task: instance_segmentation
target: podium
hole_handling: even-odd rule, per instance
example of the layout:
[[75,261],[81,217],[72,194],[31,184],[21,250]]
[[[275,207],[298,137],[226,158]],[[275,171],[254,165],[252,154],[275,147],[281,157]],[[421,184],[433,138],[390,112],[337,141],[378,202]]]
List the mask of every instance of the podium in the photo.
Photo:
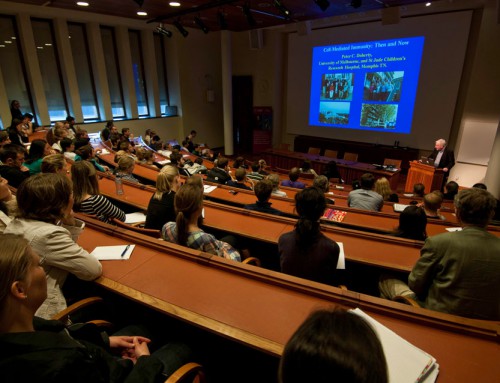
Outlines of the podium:
[[428,165],[421,163],[417,161],[413,161],[409,163],[410,166],[405,187],[405,191],[409,192],[413,192],[413,187],[416,183],[420,183],[424,184],[425,188],[425,193],[428,193],[434,190],[441,190],[442,185],[444,177],[444,173],[443,169],[437,169],[433,166]]

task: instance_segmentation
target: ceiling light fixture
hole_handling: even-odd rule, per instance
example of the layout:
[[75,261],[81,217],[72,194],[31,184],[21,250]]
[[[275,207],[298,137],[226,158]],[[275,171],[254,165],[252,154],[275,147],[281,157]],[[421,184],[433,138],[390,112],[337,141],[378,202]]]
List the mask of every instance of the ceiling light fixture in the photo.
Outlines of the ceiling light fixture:
[[274,6],[282,13],[285,18],[285,19],[289,19],[291,15],[290,11],[285,7],[281,1],[282,0],[274,0]]
[[182,35],[183,37],[187,37],[189,33],[181,24],[179,20],[178,20],[173,23],[173,24],[178,30]]
[[431,6],[431,2],[428,2],[424,5],[427,7]]
[[77,4],[79,6],[85,7],[89,6],[89,3],[88,2],[78,1]]
[[162,23],[160,23],[159,26],[156,27],[155,30],[158,34],[169,37],[169,39],[172,35],[172,33],[171,31],[164,28]]
[[323,12],[327,10],[327,9],[330,5],[329,1],[327,0],[314,0],[314,1],[320,8]]
[[147,16],[148,14],[147,12],[141,9],[137,11],[137,15],[140,16]]
[[182,5],[178,2],[170,2],[169,5],[173,7],[179,7]]
[[257,24],[251,13],[251,10],[248,4],[247,3],[243,5],[242,9],[243,13],[245,16],[249,25],[252,27],[256,26]]
[[194,20],[195,22],[205,34],[207,34],[209,33],[209,29],[208,28],[203,21],[202,21],[200,17],[195,17]]

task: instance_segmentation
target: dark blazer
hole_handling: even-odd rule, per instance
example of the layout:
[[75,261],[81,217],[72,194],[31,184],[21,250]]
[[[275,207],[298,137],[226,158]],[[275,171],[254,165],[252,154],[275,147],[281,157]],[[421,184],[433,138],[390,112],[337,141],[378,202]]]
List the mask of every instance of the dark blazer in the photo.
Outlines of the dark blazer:
[[210,170],[209,170],[207,174],[206,181],[216,183],[222,184],[226,184],[228,182],[227,181],[231,180],[231,176],[223,169],[215,167]]
[[[446,147],[445,146],[444,151],[439,164],[438,163],[438,168],[448,168],[449,171],[455,164],[454,152]],[[438,151],[436,150],[435,149],[429,157],[430,158],[434,159],[438,156]]]

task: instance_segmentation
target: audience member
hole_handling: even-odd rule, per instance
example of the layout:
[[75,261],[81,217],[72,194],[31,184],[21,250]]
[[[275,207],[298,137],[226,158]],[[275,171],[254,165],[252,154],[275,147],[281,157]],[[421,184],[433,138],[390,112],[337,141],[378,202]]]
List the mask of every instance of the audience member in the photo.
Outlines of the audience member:
[[244,208],[248,210],[257,211],[263,213],[278,215],[284,215],[281,211],[271,207],[271,203],[269,201],[273,188],[271,181],[267,180],[263,180],[255,184],[254,188],[254,192],[258,200],[253,204],[245,205]]
[[331,160],[333,161],[328,162],[325,168],[323,175],[325,175],[329,181],[337,179],[339,183],[343,183],[346,182],[342,179],[338,169],[336,161]]
[[254,161],[251,165],[251,170],[253,170],[249,173],[247,175],[248,178],[255,181],[259,181],[263,180],[265,176],[264,175],[260,173],[260,166],[258,161]]
[[302,173],[309,174],[313,174],[315,178],[316,177],[319,176],[311,166],[311,161],[307,159],[303,162],[301,169],[300,167],[299,171]]
[[32,243],[18,235],[4,234],[0,238],[4,245],[0,249],[0,272],[3,277],[0,284],[0,367],[4,381],[32,382],[154,382],[163,381],[190,358],[191,351],[181,343],[168,343],[150,356],[148,345],[151,340],[136,333],[138,326],[129,326],[109,337],[93,324],[77,324],[66,327],[62,322],[45,320],[35,316],[43,307],[44,302],[51,292],[51,280],[45,277],[44,269],[50,260],[45,253],[40,253]]
[[71,136],[73,136],[69,138],[73,138],[76,137],[76,133],[80,130],[76,123],[75,117],[68,115],[66,118],[65,122],[68,129],[71,133],[68,134]]
[[103,141],[107,141],[109,139],[112,132],[112,129],[115,129],[115,132],[113,133],[117,134],[118,132],[117,128],[114,126],[114,122],[111,120],[109,121],[107,121],[105,127],[101,132],[101,138]]
[[189,164],[186,163],[183,168],[188,171],[190,175],[199,174],[205,174],[207,173],[207,169],[203,164],[203,159],[201,158],[196,158],[193,163]]
[[185,169],[184,168],[185,161],[183,156],[178,151],[174,150],[173,150],[170,156],[170,164],[177,167],[179,171],[180,175],[188,177],[190,176],[190,173]]
[[239,156],[240,157],[237,157],[233,163],[233,168],[237,169],[241,167],[245,169],[248,169],[248,167],[245,162],[245,160],[243,157]]
[[269,175],[270,174],[266,171],[267,165],[266,161],[264,159],[260,159],[259,161],[258,159],[259,167],[259,173],[265,176]]
[[29,142],[28,133],[28,128],[25,122],[21,120],[14,119],[14,125],[9,128],[8,130],[11,143],[19,146],[23,146]]
[[228,172],[229,168],[228,163],[228,159],[224,157],[220,157],[217,162],[216,166],[209,170],[207,173],[206,181],[221,184],[225,184],[232,179]]
[[186,146],[186,147],[189,152],[193,152],[195,148],[194,139],[196,137],[197,133],[195,130],[191,130],[190,134],[187,136],[185,140],[187,145]]
[[[162,236],[164,240],[194,249],[202,251],[236,261],[241,261],[240,254],[228,243],[222,240],[217,240],[213,235],[206,233],[198,227],[198,223],[202,213],[203,207],[203,188],[196,184],[188,183],[180,187],[175,196],[174,203],[176,214],[177,212],[176,222],[169,222],[165,224],[162,230]],[[196,176],[192,179],[200,178]]]
[[475,184],[471,187],[476,188],[477,188],[485,190],[487,190],[487,186],[483,183],[477,183]]
[[425,195],[423,199],[423,207],[427,218],[436,218],[441,220],[445,220],[445,217],[439,214],[439,210],[441,207],[443,199],[440,194],[441,193],[433,192]]
[[64,156],[61,154],[52,154],[43,158],[41,166],[41,173],[58,173],[66,175],[70,172],[67,169],[67,163]]
[[332,381],[350,383],[388,383],[389,379],[386,360],[381,343],[372,327],[361,317],[351,312],[337,309],[333,311],[329,310],[320,310],[311,314],[292,336],[285,346],[279,368],[279,383],[295,383]]
[[68,138],[65,138],[60,141],[62,152],[65,158],[74,162],[76,157],[76,153],[74,152],[75,148],[74,141]]
[[425,193],[425,185],[421,183],[415,183],[413,187],[413,192],[414,196],[420,197],[424,197]]
[[[320,175],[322,176],[317,176],[313,181],[313,186],[317,188],[319,190],[324,193],[329,193],[329,182],[328,178],[324,175]],[[327,205],[328,204],[334,204],[335,202],[334,200],[329,198],[325,197]]]
[[[247,179],[246,175],[246,171],[244,168],[240,167],[238,168],[237,168],[235,172],[235,176],[236,180],[231,180],[227,181],[227,185],[233,187],[248,190],[252,190],[252,188],[251,187],[246,185],[245,182]],[[249,180],[249,182],[253,182],[251,181]]]
[[154,167],[158,167],[154,164],[154,153],[150,150],[147,149],[143,147],[140,147],[135,150],[136,154],[136,160],[138,163]]
[[75,161],[82,161],[80,160],[86,161],[92,164],[96,170],[98,170],[102,172],[106,172],[109,171],[109,167],[100,165],[97,161],[95,157],[95,151],[92,147],[92,146],[87,144],[81,147],[74,152],[78,155],[75,157]]
[[54,143],[51,145],[53,150],[58,153],[63,153],[63,150],[61,146],[60,141],[65,138],[70,138],[68,135],[68,130],[63,126],[65,125],[61,122],[56,122],[56,123],[53,129],[52,128],[53,134],[53,139]]
[[34,175],[41,172],[41,165],[44,157],[54,153],[51,148],[45,140],[40,139],[36,139],[31,143],[28,154],[27,158],[23,164],[29,171],[30,175]]
[[383,197],[379,194],[372,190],[375,180],[374,175],[370,173],[366,173],[361,176],[361,188],[356,190],[351,191],[348,196],[348,206],[355,208],[374,211],[381,211],[383,204]]
[[128,156],[123,156],[118,159],[117,167],[115,170],[115,176],[127,181],[135,183],[140,183],[138,179],[134,177],[133,172],[135,167],[135,163],[134,159]]
[[375,192],[376,192],[382,196],[384,201],[393,202],[399,202],[399,199],[397,194],[392,192],[388,179],[384,177],[383,177],[375,181]]
[[175,195],[180,186],[180,178],[178,169],[174,166],[167,165],[160,170],[156,182],[156,191],[151,198],[147,208],[145,228],[161,230],[164,225],[168,222],[175,221],[176,215],[174,208],[174,201]]
[[391,300],[396,294],[416,298],[423,307],[433,310],[466,317],[500,321],[500,239],[487,231],[487,226],[494,212],[496,200],[489,192],[475,188],[460,191],[455,199],[456,216],[463,227],[462,231],[448,232],[427,238],[420,257],[409,276],[407,286],[404,282],[394,279],[385,279],[380,282],[381,295]]
[[267,176],[267,179],[271,182],[273,187],[272,194],[273,196],[284,197],[286,198],[287,196],[286,192],[283,191],[279,189],[280,183],[280,179],[278,174],[271,174]]
[[457,182],[453,181],[449,181],[444,187],[445,191],[443,198],[447,200],[454,200],[454,199],[457,194],[459,190],[459,186]]
[[[4,145],[11,144],[11,140],[10,140],[8,132],[4,130],[0,131],[0,150]],[[0,164],[1,166],[1,162]]]
[[26,149],[22,146],[14,144],[8,144],[3,146],[0,152],[0,161],[3,163],[0,166],[0,176],[8,180],[9,185],[17,189],[19,186],[25,179],[29,177],[29,169],[23,165],[25,157]]
[[320,218],[324,213],[326,206],[326,201],[322,192],[314,187],[309,187],[295,194],[296,210],[299,218],[293,231],[281,235],[278,242],[278,248],[280,256],[281,272],[288,274],[323,283],[331,284],[335,282],[336,272],[340,249],[337,243],[323,235],[320,231]]
[[36,315],[49,320],[53,315],[66,308],[66,302],[62,292],[62,288],[69,272],[82,280],[93,280],[101,275],[101,266],[98,260],[75,242],[84,227],[83,222],[73,218],[73,200],[71,182],[66,175],[47,173],[31,176],[20,185],[17,192],[18,216],[6,228],[4,233],[17,234],[23,235],[27,239],[34,251],[43,256],[43,266],[47,277],[48,297],[36,312]]
[[12,100],[11,104],[10,105],[10,109],[12,120],[10,127],[11,125],[11,127],[15,125],[14,122],[14,120],[22,120],[23,118],[23,114],[20,108],[21,106],[19,101],[17,100]]
[[86,161],[80,161],[74,163],[71,169],[71,176],[73,183],[73,190],[75,210],[87,214],[95,216],[100,220],[104,222],[110,223],[113,217],[124,222],[126,218],[125,213],[100,194],[96,171],[92,164]]
[[299,175],[300,177],[300,172],[299,168],[295,167],[289,171],[289,180],[286,180],[282,181],[281,185],[286,187],[290,187],[294,188],[303,189],[305,188],[305,184],[303,182],[299,181],[298,182]]
[[405,208],[400,214],[399,219],[399,225],[395,232],[395,236],[415,240],[424,241],[427,237],[426,231],[427,219],[425,212],[423,209],[414,205],[410,205]]

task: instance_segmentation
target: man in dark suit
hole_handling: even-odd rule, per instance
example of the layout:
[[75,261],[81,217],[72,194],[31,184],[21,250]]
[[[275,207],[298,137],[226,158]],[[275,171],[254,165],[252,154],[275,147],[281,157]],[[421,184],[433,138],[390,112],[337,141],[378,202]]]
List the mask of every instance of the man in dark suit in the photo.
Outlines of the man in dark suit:
[[435,143],[435,149],[429,157],[434,160],[434,166],[437,168],[443,169],[447,176],[449,172],[454,165],[455,164],[455,160],[453,151],[447,148],[446,141],[443,139],[438,139]]

